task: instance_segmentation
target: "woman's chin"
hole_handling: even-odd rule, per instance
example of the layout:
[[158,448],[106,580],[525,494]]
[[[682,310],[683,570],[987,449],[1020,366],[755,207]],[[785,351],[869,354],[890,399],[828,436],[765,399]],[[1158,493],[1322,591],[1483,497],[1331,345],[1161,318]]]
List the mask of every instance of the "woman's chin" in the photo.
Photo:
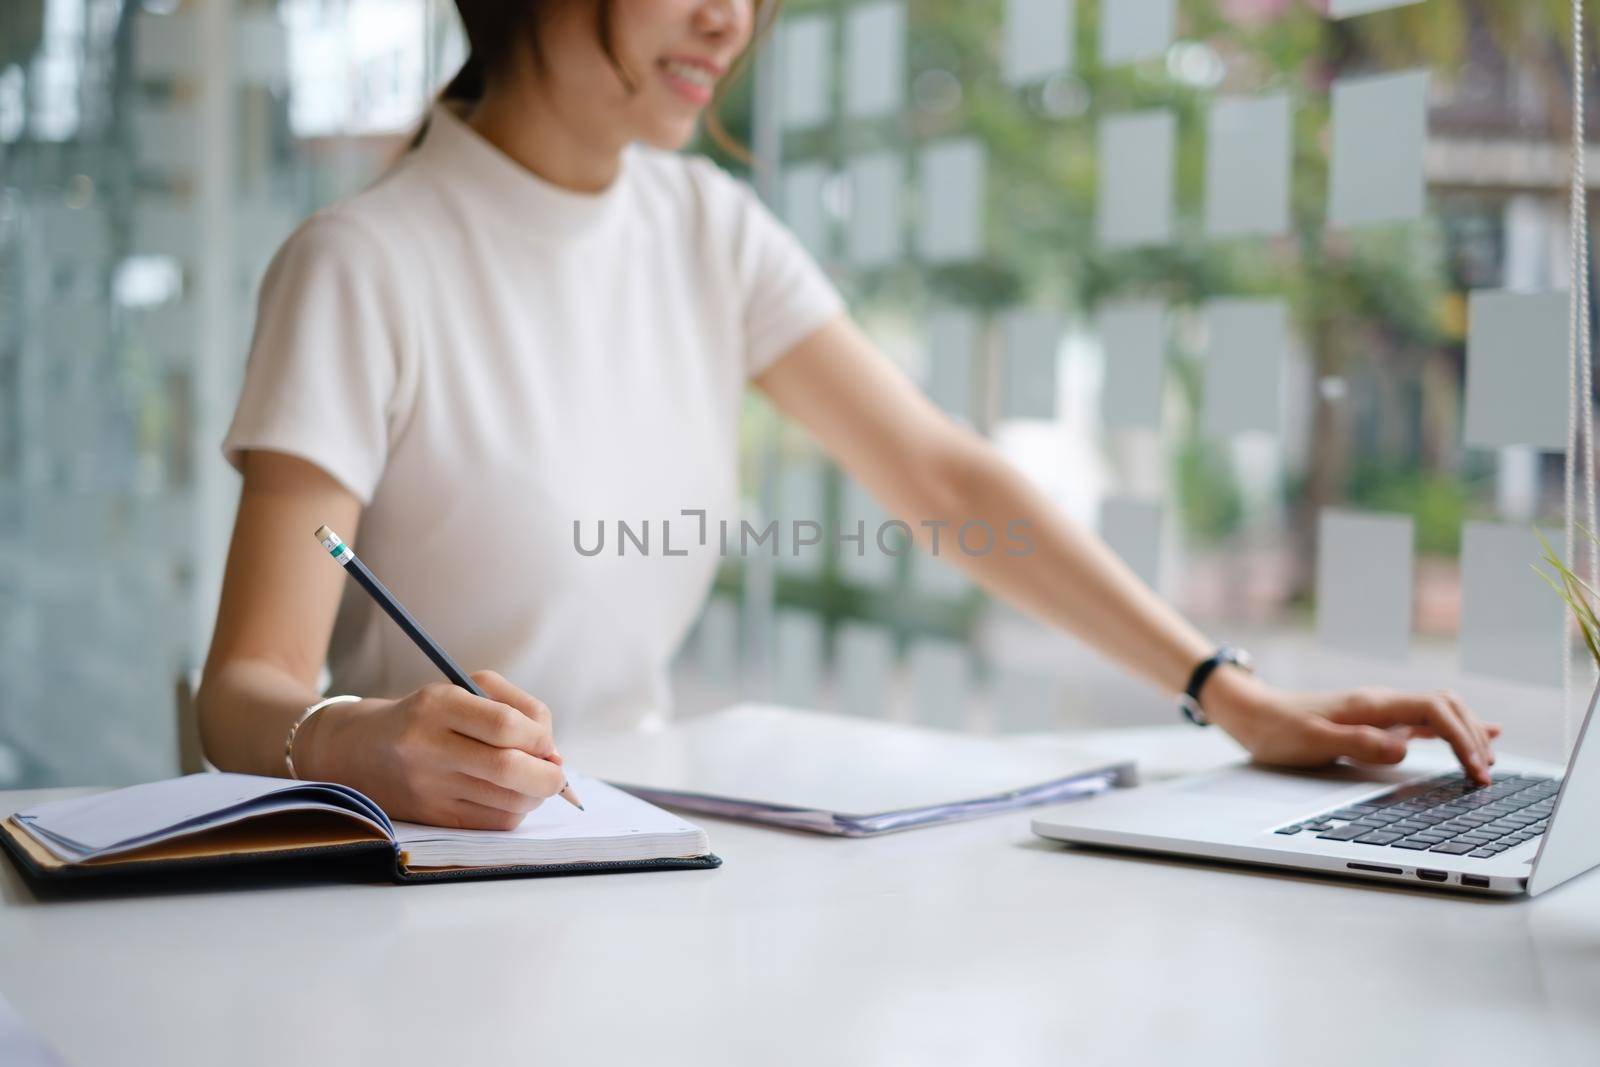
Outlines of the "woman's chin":
[[663,117],[659,120],[646,125],[639,135],[639,140],[653,147],[668,151],[678,151],[690,143],[694,137],[698,123],[698,115],[685,118],[677,116]]

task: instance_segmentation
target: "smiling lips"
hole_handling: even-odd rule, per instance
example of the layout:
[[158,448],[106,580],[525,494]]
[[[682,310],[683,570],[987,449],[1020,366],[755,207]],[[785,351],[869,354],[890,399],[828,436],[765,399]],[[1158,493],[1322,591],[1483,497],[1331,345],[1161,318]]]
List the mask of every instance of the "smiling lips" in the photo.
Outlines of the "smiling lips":
[[711,100],[716,81],[721,71],[713,65],[703,61],[679,58],[670,58],[661,61],[660,66],[673,89],[696,105],[704,105]]

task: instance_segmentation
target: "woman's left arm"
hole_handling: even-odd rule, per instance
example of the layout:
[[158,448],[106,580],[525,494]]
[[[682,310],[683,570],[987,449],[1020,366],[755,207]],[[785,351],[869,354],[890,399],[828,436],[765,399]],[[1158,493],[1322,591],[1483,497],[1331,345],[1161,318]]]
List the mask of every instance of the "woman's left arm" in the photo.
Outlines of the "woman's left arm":
[[[813,332],[755,380],[780,410],[808,429],[845,471],[912,529],[925,549],[937,542],[940,555],[993,594],[1075,635],[1166,692],[1181,693],[1195,667],[1216,647],[1141,581],[1098,537],[1059,511],[985,440],[946,417],[847,318],[841,317]],[[1315,767],[1343,756],[1370,763],[1396,763],[1404,759],[1408,737],[1438,736],[1447,740],[1470,775],[1487,782],[1498,728],[1485,725],[1452,693],[1411,694],[1372,687],[1331,694],[1305,694],[1279,690],[1243,671],[1224,666],[1204,685],[1203,702],[1207,715],[1264,763]],[[995,547],[981,556],[958,550],[957,531],[967,522],[983,522],[993,532]],[[1026,532],[1024,538],[1007,542],[1007,530]]]

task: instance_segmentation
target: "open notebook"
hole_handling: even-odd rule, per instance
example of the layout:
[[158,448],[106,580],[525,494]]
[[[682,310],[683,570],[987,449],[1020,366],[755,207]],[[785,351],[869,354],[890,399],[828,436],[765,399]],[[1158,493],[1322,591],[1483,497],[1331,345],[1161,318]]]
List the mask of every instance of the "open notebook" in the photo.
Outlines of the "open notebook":
[[559,800],[544,803],[511,831],[456,830],[392,821],[371,799],[343,785],[228,773],[199,774],[48,803],[14,814],[0,826],[0,839],[27,869],[44,878],[371,851],[388,856],[394,879],[404,882],[516,875],[541,875],[626,870],[704,868],[719,866],[704,831],[669,813],[592,778],[569,772],[569,782],[586,803],[582,812]]
[[836,835],[858,837],[972,818],[1074,799],[1133,782],[1133,764],[1075,750],[1069,742],[1052,736],[987,737],[770,705],[744,704],[682,721],[655,733],[568,739],[567,753],[580,753],[584,766],[641,798],[678,809]]

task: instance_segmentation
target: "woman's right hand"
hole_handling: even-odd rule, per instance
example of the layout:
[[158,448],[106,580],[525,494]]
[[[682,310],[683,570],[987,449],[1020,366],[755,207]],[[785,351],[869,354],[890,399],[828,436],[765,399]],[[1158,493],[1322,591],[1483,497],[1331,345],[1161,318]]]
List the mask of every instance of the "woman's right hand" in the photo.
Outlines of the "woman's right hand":
[[366,794],[394,819],[458,828],[504,830],[515,828],[527,813],[564,788],[565,773],[553,741],[550,712],[545,705],[490,670],[471,675],[490,700],[448,683],[430,684],[398,700],[370,699],[328,706],[310,719],[296,738],[296,762],[309,778],[344,783]]

